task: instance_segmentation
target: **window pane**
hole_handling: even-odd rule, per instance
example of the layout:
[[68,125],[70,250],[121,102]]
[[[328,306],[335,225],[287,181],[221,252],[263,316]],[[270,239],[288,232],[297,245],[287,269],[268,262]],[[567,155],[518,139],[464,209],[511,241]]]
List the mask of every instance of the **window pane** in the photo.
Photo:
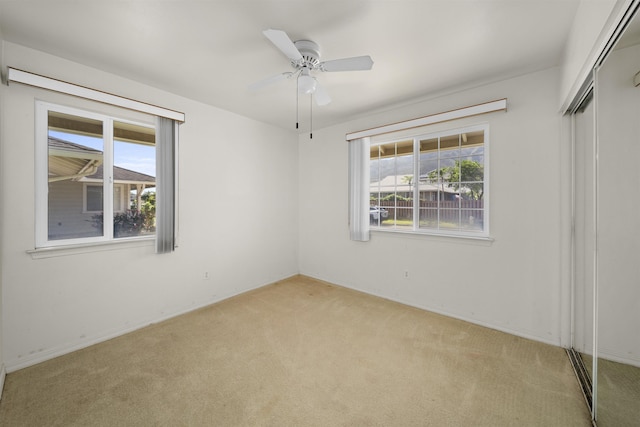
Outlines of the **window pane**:
[[460,196],[465,200],[476,200],[482,202],[484,194],[484,183],[480,181],[473,182],[464,182],[460,183]]
[[124,211],[126,207],[126,203],[123,199],[125,195],[123,189],[123,185],[114,185],[113,192],[113,203],[114,213],[116,213]]
[[380,161],[378,158],[374,158],[372,157],[370,161],[370,183],[376,183],[380,181]]
[[422,140],[420,142],[420,149],[421,153],[426,152],[430,152],[437,153],[438,147],[438,138],[430,138],[432,139],[428,139]]
[[[372,206],[377,205],[379,201],[380,197],[380,171],[382,167],[382,159],[380,159],[380,146],[372,146],[370,153],[370,202]],[[371,225],[374,225],[374,223],[377,219],[373,217],[370,212]]]
[[369,213],[371,226],[381,226],[384,222],[388,220],[389,216],[389,211],[385,208],[373,205],[371,205]]
[[479,131],[465,132],[420,141],[420,160],[419,164],[420,184],[419,228],[432,229],[443,231],[456,230],[483,231],[484,163],[484,129]]
[[86,212],[101,212],[103,209],[103,187],[99,185],[87,185],[86,190]]
[[408,141],[404,141],[396,143],[396,154],[397,156],[401,156],[409,154],[409,155],[413,155],[413,140],[406,140]]
[[[482,209],[462,209],[461,214],[461,222],[460,227],[466,231],[471,231],[480,232],[483,230],[484,212]],[[482,205],[482,201],[480,201],[480,206]]]
[[457,209],[440,209],[438,227],[441,230],[458,230],[460,221],[460,211]]
[[[429,229],[437,229],[438,223],[438,212],[437,207],[428,207],[426,208],[421,208],[420,210],[419,227]],[[421,203],[421,206],[429,206],[429,204],[425,204]],[[433,204],[433,206],[437,206],[437,204]]]
[[[85,189],[85,196],[86,204],[85,208],[86,212],[99,213],[104,210],[103,203],[104,205],[104,196],[101,185],[87,185]],[[121,185],[116,185],[113,189],[113,204],[115,212],[121,212],[123,209],[123,193]]]
[[[371,149],[371,209],[383,209],[387,211],[386,219],[372,218],[372,226],[392,230],[431,230],[440,232],[455,231],[484,232],[484,198],[485,180],[484,129],[467,131],[454,131],[449,135],[442,133],[417,139],[379,144]],[[414,217],[418,217],[418,224],[413,223]]]
[[440,158],[456,157],[460,157],[460,135],[456,134],[457,135],[446,136],[440,138]]
[[371,225],[375,227],[394,227],[398,225],[412,227],[413,190],[415,186],[414,167],[414,143],[414,139],[388,143],[372,147],[371,154],[370,215]]
[[439,163],[435,153],[421,153],[420,158],[420,181],[429,181],[436,182],[437,173],[438,165]]
[[484,130],[480,130],[461,134],[461,146],[466,147],[474,146],[482,148],[484,141]]
[[[103,236],[103,228],[101,215],[95,213],[102,210],[102,188],[103,184],[102,173],[104,144],[102,136],[103,126],[102,121],[50,111],[48,118],[48,240]],[[88,182],[92,182],[92,191],[88,198],[84,193],[84,184]],[[86,202],[92,203],[88,210]]]
[[117,238],[151,234],[155,234],[155,171],[156,161],[155,138],[155,129],[116,121],[114,121],[114,168],[113,172],[114,186],[113,196],[114,220],[114,237]]
[[433,185],[427,185],[421,184],[420,189],[421,190],[419,194],[420,206],[425,207],[432,207],[437,208],[437,203],[430,203],[438,201],[438,188]]
[[469,156],[467,159],[471,161],[475,162],[484,167],[484,155],[482,154],[476,154],[478,155]]
[[441,181],[439,165],[438,146],[438,138],[420,140],[419,178],[420,194],[420,200],[437,200],[438,189]]
[[409,208],[401,207],[397,207],[395,210],[395,217],[391,224],[400,229],[405,228],[409,229],[413,229],[413,209]]
[[484,179],[484,167],[482,157],[477,156],[470,160],[463,160],[459,161],[460,173],[461,173],[460,178],[461,181],[465,181],[482,182]]

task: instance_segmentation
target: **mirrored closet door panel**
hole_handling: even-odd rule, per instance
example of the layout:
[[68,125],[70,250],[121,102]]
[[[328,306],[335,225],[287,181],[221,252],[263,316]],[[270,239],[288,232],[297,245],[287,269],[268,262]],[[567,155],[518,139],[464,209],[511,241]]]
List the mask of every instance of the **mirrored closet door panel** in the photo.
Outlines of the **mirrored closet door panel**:
[[573,151],[574,155],[574,236],[573,317],[572,337],[574,365],[578,374],[586,399],[590,402],[592,398],[593,359],[594,313],[595,222],[595,145],[594,141],[595,111],[593,99],[593,91],[590,91],[572,116],[574,133]]
[[595,413],[597,426],[640,426],[640,86],[636,87],[640,73],[640,48],[637,17],[596,73],[595,85],[597,156],[597,277],[596,286],[597,350],[597,377],[595,383]]

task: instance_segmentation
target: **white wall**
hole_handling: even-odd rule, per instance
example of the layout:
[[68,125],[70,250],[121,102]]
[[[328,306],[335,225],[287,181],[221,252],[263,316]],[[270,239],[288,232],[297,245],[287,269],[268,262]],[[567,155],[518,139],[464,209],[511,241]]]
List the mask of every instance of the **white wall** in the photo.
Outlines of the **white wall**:
[[577,94],[581,86],[590,74],[604,46],[610,37],[621,15],[629,6],[632,0],[581,0],[565,47],[563,60],[559,102],[561,102],[563,111],[567,108]]
[[[557,111],[557,95],[560,74],[558,68],[541,72],[419,103],[314,132],[313,141],[303,134],[300,138],[300,273],[408,304],[556,345],[568,344],[568,259],[570,191],[569,144],[564,120]],[[347,185],[348,167],[346,133],[489,101],[508,97],[508,111],[433,126],[433,130],[483,122],[490,123],[491,236],[496,240],[490,243],[461,239],[373,232],[371,242],[350,242],[347,227]],[[409,279],[402,277],[405,270],[409,270]]]
[[187,121],[180,128],[179,168],[180,228],[179,248],[172,254],[156,255],[152,245],[33,260],[26,251],[34,248],[34,100],[38,99],[75,105],[79,100],[17,84],[2,88],[4,107],[2,111],[1,184],[3,208],[0,214],[2,233],[3,353],[5,364],[10,371],[145,325],[298,273],[297,246],[298,167],[297,134],[267,125],[131,81],[6,42],[4,56],[6,65],[80,84],[185,112]]
[[610,359],[640,366],[640,334],[637,329],[640,324],[640,264],[637,257],[640,252],[640,196],[637,189],[640,179],[640,169],[637,164],[640,157],[640,88],[634,87],[633,76],[640,71],[640,45],[612,52],[602,67],[597,80],[597,101],[599,151],[598,232],[598,344],[599,356]]

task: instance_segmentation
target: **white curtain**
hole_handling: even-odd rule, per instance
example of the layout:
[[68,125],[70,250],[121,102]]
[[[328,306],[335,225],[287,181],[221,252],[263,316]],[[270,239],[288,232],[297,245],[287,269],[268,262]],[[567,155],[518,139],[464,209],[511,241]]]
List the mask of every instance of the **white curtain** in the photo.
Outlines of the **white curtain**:
[[369,226],[369,179],[370,174],[369,167],[369,162],[370,138],[366,137],[349,141],[349,219],[350,239],[356,241],[368,241],[370,233]]
[[174,120],[158,117],[156,133],[156,253],[166,253],[171,252],[175,249],[176,231],[176,220],[175,216],[176,206],[176,169],[177,125]]

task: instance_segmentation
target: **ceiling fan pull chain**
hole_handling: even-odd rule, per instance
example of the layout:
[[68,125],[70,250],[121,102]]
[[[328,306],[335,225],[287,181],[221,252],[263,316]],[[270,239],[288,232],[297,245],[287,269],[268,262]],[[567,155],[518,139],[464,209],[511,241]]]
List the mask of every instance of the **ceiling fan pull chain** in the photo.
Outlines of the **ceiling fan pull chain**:
[[297,84],[296,93],[296,129],[300,128],[299,127],[299,82],[297,76],[296,79],[296,86]]

